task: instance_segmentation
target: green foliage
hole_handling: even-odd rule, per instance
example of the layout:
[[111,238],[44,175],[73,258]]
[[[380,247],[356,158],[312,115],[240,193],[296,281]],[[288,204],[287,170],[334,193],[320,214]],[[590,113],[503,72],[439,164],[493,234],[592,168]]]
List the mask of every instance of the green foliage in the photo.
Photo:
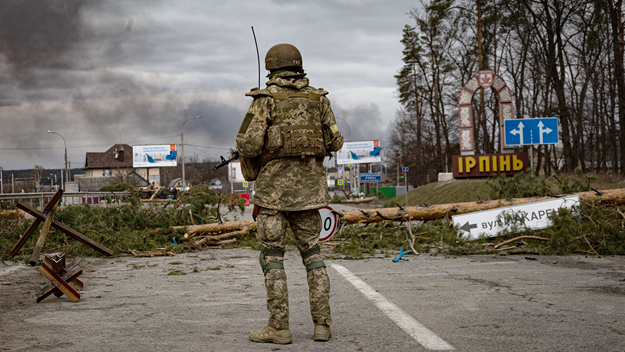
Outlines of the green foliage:
[[337,204],[342,203],[340,202],[344,200],[344,198],[340,196],[335,194],[332,198],[330,202],[332,204]]
[[540,254],[553,254],[560,255],[581,252],[594,255],[594,251],[602,255],[625,255],[625,230],[622,225],[624,220],[623,211],[624,207],[610,207],[586,201],[573,210],[563,209],[550,217],[554,226],[536,232],[537,236],[549,238],[549,242],[539,248]]
[[380,199],[385,199],[385,196],[383,192],[379,191],[378,191],[376,195],[377,198]]
[[584,175],[580,168],[575,168],[573,176],[563,175],[560,177],[554,176],[559,183],[559,191],[564,194],[571,193],[582,192],[591,190],[590,184],[599,178],[595,175]]
[[134,191],[134,187],[131,185],[126,183],[120,182],[116,182],[111,185],[100,188],[100,192],[111,192],[130,191]]
[[504,173],[498,176],[494,176],[488,179],[487,184],[489,188],[489,194],[492,199],[523,198],[527,197],[542,196],[553,193],[552,186],[543,178],[536,178],[531,172],[523,173],[518,173],[511,177],[507,177]]
[[212,210],[211,206],[216,205],[219,201],[219,197],[215,190],[209,188],[209,185],[204,184],[191,188],[187,191],[181,194],[178,201],[180,203],[188,205],[191,211],[199,216],[207,216]]
[[[184,239],[184,229],[172,230],[171,226],[191,225],[195,223],[209,223],[217,221],[218,204],[227,204],[228,195],[219,194],[203,185],[192,188],[176,201],[144,205],[136,195],[125,196],[104,205],[72,205],[58,210],[55,215],[56,220],[92,239],[117,253],[128,253],[132,251],[152,251],[165,248],[169,251],[179,253],[192,250]],[[88,247],[66,236],[57,230],[50,230],[42,252],[62,251],[71,257],[101,255]],[[0,259],[4,260],[11,259],[9,255],[12,248],[31,223],[31,220],[0,218]],[[16,259],[24,258],[30,254],[29,248],[33,248],[38,236],[36,231],[23,247]],[[239,202],[231,206],[231,208],[245,209]]]
[[388,208],[397,207],[397,204],[395,200],[393,199],[386,201],[383,206],[384,208]]
[[170,270],[167,275],[167,276],[182,275],[186,275],[186,273],[180,270],[176,269],[170,269]]

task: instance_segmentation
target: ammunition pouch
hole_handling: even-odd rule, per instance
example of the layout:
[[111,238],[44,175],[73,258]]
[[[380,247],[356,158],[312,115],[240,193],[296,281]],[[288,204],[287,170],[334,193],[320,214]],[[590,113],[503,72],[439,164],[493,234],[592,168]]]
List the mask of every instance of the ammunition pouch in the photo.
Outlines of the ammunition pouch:
[[240,156],[239,157],[241,167],[241,171],[243,176],[246,181],[255,181],[260,171],[261,167],[261,156],[252,157],[252,158]]
[[260,265],[263,272],[264,276],[266,276],[269,270],[276,269],[284,269],[283,263],[272,262],[268,263],[265,262],[265,256],[275,256],[284,257],[284,251],[275,249],[269,249],[265,247],[262,247],[259,258]]
[[316,254],[320,254],[320,249],[319,245],[316,245],[316,246],[312,248],[307,251],[301,253],[302,259],[302,261],[306,268],[307,272],[318,268],[325,267],[326,267],[325,263],[322,261],[316,261],[312,262],[307,265],[305,263],[305,259],[309,258],[311,256]]

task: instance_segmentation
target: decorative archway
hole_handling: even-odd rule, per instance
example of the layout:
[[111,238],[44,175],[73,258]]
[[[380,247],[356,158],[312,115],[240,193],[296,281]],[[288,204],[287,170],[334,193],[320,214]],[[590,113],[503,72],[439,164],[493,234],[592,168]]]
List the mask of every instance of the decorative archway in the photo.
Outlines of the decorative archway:
[[459,103],[459,122],[460,144],[461,155],[475,155],[474,130],[472,103],[473,97],[476,91],[481,87],[485,89],[491,88],[498,94],[499,100],[500,130],[501,153],[513,153],[514,147],[505,146],[504,120],[513,119],[514,115],[511,90],[500,76],[494,74],[492,70],[483,70],[469,79],[460,91],[458,103]]

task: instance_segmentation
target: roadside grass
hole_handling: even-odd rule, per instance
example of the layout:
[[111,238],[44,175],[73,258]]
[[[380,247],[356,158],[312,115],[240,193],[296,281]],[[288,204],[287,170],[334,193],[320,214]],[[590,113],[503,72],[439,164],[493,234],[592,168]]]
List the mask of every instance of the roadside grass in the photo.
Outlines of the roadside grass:
[[[524,173],[518,174],[512,177],[501,176],[488,178],[472,179],[458,179],[441,182],[434,182],[408,191],[408,205],[424,205],[445,204],[509,198],[518,198],[528,196],[543,196],[547,194],[561,194],[585,191],[593,189],[599,190],[625,188],[625,180],[621,175],[603,174],[584,174],[577,168],[572,175],[555,175],[547,177],[534,177]],[[406,205],[406,198],[404,194],[386,201],[385,207],[396,207],[396,204]]]

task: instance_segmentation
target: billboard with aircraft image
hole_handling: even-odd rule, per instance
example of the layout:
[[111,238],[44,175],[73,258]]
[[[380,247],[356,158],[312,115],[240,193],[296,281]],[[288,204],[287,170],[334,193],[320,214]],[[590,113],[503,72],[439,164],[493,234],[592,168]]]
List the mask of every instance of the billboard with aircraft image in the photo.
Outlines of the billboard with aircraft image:
[[166,167],[177,166],[177,155],[176,144],[172,144],[168,145],[153,145],[133,146],[133,168],[146,167]]
[[375,140],[373,141],[345,142],[341,150],[337,152],[337,164],[349,164],[372,163],[381,163],[380,146],[380,140]]

